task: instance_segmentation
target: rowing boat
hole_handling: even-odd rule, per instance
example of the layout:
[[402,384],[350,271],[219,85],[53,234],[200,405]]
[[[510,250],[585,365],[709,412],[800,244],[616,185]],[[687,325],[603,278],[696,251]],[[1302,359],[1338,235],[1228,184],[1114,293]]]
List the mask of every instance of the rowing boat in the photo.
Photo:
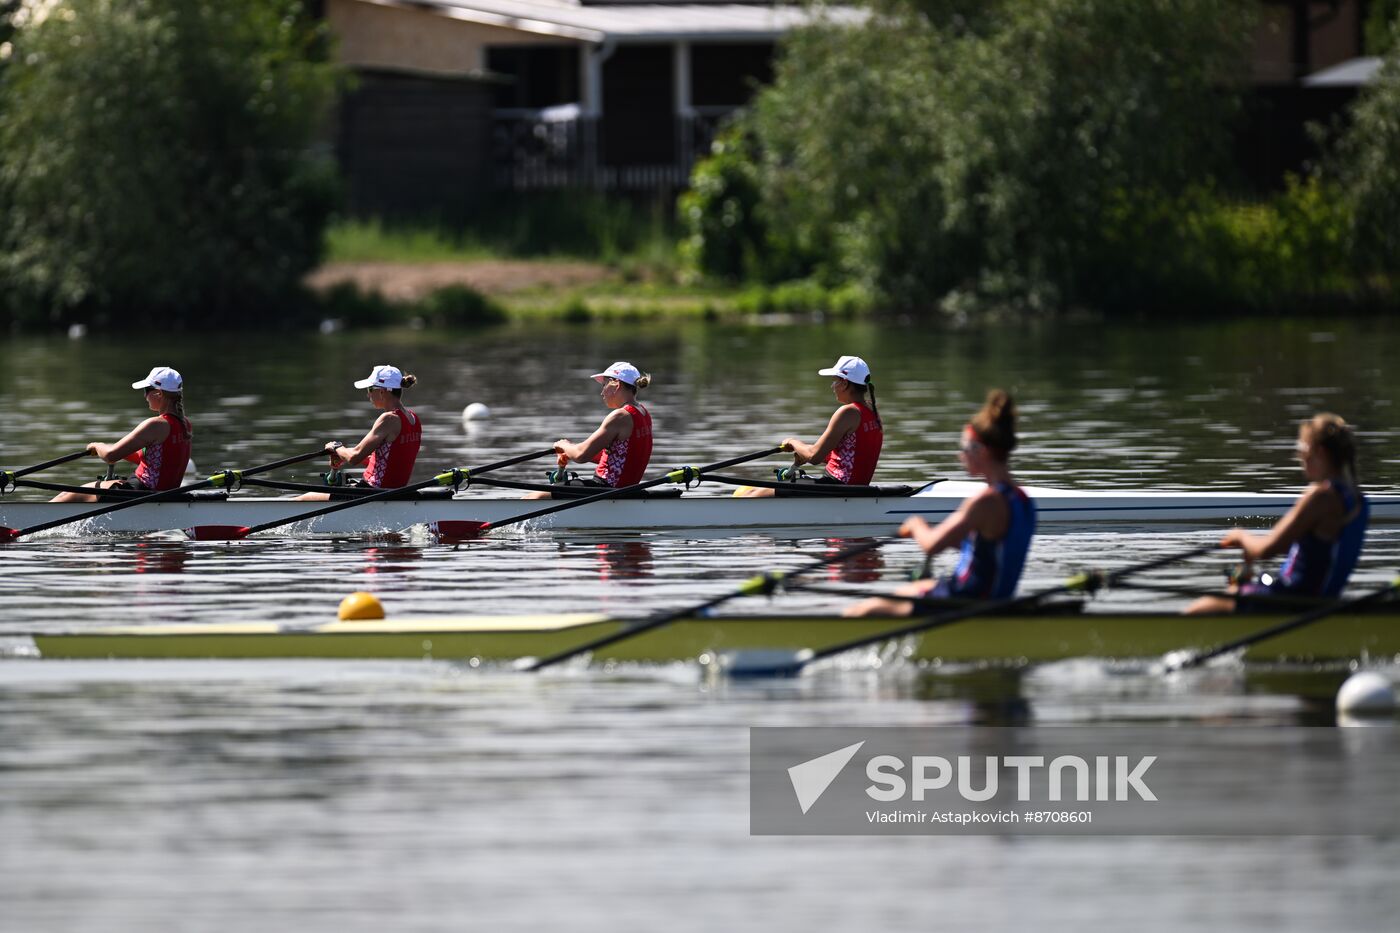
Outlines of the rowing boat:
[[[68,633],[32,635],[43,658],[224,658],[414,659],[456,661],[504,661],[555,654],[605,636],[637,620],[587,614],[458,617],[289,624],[266,622],[189,623],[96,628]],[[1150,658],[1181,648],[1204,648],[1254,633],[1286,617],[1266,613],[1221,617],[1194,617],[1163,613],[1085,612],[1077,602],[1030,612],[982,617],[910,637],[899,644],[907,657],[920,661],[1033,663],[1077,657]],[[600,649],[595,661],[656,662],[702,659],[738,650],[814,650],[887,631],[908,620],[797,615],[686,618]],[[1249,649],[1247,660],[1382,658],[1400,657],[1400,611],[1343,612]]]
[[[916,490],[906,487],[868,487],[858,495],[809,494],[748,499],[697,491],[664,493],[602,501],[532,521],[528,527],[588,530],[740,529],[813,527],[832,532],[859,527],[889,527],[914,514],[934,522],[948,516],[969,495],[984,487],[979,482],[936,480]],[[1025,486],[1036,502],[1041,522],[1170,522],[1277,518],[1296,501],[1294,495],[1235,492],[1154,491],[1125,489],[1090,491]],[[179,530],[202,525],[253,525],[285,519],[323,507],[325,503],[217,493],[135,506],[58,530],[53,534],[130,533]],[[540,506],[538,502],[465,492],[454,497],[419,495],[370,503],[289,527],[293,533],[356,534],[453,521],[501,522]],[[92,508],[91,504],[32,502],[0,499],[0,526],[22,528],[76,515]],[[1372,520],[1400,520],[1400,495],[1371,495]]]

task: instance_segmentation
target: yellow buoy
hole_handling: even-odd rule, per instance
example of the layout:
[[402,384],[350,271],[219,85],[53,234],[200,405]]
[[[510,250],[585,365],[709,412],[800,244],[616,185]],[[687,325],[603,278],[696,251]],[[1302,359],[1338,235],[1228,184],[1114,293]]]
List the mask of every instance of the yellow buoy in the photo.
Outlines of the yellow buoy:
[[382,604],[372,593],[361,591],[348,594],[340,603],[337,617],[342,621],[375,620],[386,618]]

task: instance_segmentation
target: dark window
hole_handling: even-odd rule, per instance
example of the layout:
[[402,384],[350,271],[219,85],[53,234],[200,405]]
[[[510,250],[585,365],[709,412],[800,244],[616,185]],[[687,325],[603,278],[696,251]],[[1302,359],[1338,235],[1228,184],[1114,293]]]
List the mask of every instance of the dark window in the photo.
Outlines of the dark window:
[[773,75],[772,64],[774,49],[770,43],[746,44],[698,44],[691,47],[692,103],[696,106],[736,106],[745,104],[752,98],[755,86],[770,83]]
[[580,98],[580,52],[577,46],[511,46],[489,47],[486,52],[487,70],[511,79],[497,89],[496,102],[498,108],[539,108],[578,102]]

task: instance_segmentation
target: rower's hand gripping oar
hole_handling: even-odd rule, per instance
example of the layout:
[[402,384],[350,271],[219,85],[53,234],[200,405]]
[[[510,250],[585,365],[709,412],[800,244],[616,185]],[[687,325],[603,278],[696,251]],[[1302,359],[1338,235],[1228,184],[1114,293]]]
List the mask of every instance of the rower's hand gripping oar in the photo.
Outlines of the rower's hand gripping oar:
[[242,477],[263,473],[308,460],[323,454],[324,450],[318,450],[270,463],[241,470],[226,470],[213,474],[205,479],[191,484],[136,497],[90,510],[71,517],[53,520],[21,529],[0,528],[0,542],[11,541],[22,536],[64,525],[79,522],[140,505],[168,500],[198,489],[224,486],[236,488]]
[[553,448],[548,448],[474,468],[454,468],[431,478],[408,486],[384,490],[380,492],[336,503],[320,508],[252,526],[208,525],[187,529],[188,533],[197,540],[232,540],[245,538],[249,535],[290,524],[305,521],[336,512],[435,486],[458,486],[473,476],[553,454]]
[[1162,665],[1164,673],[1172,673],[1201,666],[1212,659],[1243,649],[1317,622],[1336,613],[1356,609],[1385,599],[1400,590],[1400,576],[1383,586],[1352,599],[1335,601],[1327,605],[1317,607],[1288,620],[1207,650],[1199,652],[1180,651],[1169,653]]
[[820,558],[795,570],[786,572],[767,572],[751,578],[736,589],[683,609],[656,614],[609,634],[575,647],[523,665],[522,670],[534,672],[661,627],[681,619],[699,615],[721,604],[740,597],[771,594],[785,582],[832,564],[840,563],[899,539],[895,536],[854,545],[831,555]]
[[973,618],[1033,604],[1051,596],[1077,592],[1094,592],[1123,578],[1216,550],[1219,544],[1211,543],[1182,552],[1105,573],[1101,572],[1082,573],[1069,578],[1065,583],[1022,596],[984,601],[927,617],[890,630],[840,643],[815,651],[803,652],[788,663],[772,665],[762,671],[747,671],[748,675],[794,676],[810,663],[871,645],[929,631]]
[[0,495],[7,494],[15,489],[15,479],[91,455],[88,449],[80,451],[24,468],[11,471],[0,471]]
[[596,494],[566,501],[493,522],[454,521],[437,523],[444,534],[456,538],[467,538],[479,536],[495,529],[568,510],[603,500],[621,498],[667,483],[687,483],[700,477],[704,474],[790,450],[785,444],[775,447],[701,467],[685,467],[671,471],[656,479],[619,488],[606,490]]

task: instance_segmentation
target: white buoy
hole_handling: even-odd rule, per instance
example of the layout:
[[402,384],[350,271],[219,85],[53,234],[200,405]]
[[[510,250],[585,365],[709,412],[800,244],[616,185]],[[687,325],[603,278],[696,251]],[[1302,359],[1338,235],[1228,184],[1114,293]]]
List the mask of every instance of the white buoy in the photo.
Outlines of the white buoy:
[[491,412],[488,406],[479,402],[474,402],[467,405],[462,412],[462,418],[466,421],[471,421],[484,420],[491,417]]
[[1395,709],[1396,701],[1394,688],[1385,677],[1373,671],[1363,671],[1352,675],[1343,683],[1336,696],[1336,707],[1339,712],[1348,713],[1388,713]]
[[69,339],[76,340],[84,338],[87,333],[87,326],[81,323],[74,323],[69,326],[67,330],[67,335]]

